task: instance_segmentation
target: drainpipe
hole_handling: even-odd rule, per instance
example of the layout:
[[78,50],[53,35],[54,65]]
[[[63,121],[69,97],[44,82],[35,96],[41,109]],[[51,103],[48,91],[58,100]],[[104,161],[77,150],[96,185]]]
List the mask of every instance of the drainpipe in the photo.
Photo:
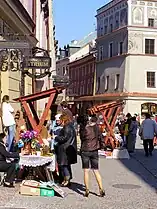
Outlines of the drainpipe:
[[94,60],[94,78],[93,91],[93,96],[95,96],[96,92],[96,79],[97,81],[96,76],[96,62]]
[[1,99],[2,94],[1,85],[1,69],[0,72],[0,105],[1,103],[2,99],[1,101],[2,97]]
[[[36,0],[33,0],[33,5],[32,5],[32,18],[36,26]],[[34,78],[32,78],[32,93],[35,93],[36,85],[35,86],[36,82]],[[34,32],[35,36],[36,36],[36,27],[33,32]],[[32,70],[33,71],[33,70]],[[32,72],[33,73],[33,72]]]
[[[33,0],[32,11],[32,18],[36,26],[36,2],[37,4],[36,0]],[[36,93],[36,79],[34,78],[32,78],[32,92],[33,94]],[[37,105],[36,102],[33,102],[35,110],[37,109]],[[36,37],[36,29],[35,27],[33,32]],[[32,74],[34,74],[34,69],[32,69]]]
[[[52,73],[52,75],[56,75],[56,58],[55,54],[54,39],[54,33],[53,28],[54,24],[53,13],[53,2],[52,0],[48,0],[49,10],[48,26],[48,30],[49,36],[48,35],[49,41],[48,39],[49,44],[48,42],[49,55],[51,59],[51,66],[50,70]],[[51,85],[48,87],[52,88],[53,86],[53,82],[52,84],[53,79],[51,78],[49,78],[50,82],[49,84]]]

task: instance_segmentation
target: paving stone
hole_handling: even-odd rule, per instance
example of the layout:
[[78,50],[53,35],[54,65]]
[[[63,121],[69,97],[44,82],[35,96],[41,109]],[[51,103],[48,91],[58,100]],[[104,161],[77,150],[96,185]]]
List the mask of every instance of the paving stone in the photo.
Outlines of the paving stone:
[[[83,178],[83,172],[81,168],[81,161],[79,156],[78,159],[78,163],[73,166],[73,173],[74,177],[72,181],[72,188],[64,188],[64,190],[67,194],[66,198],[54,197],[31,197],[23,196],[18,193],[19,185],[17,185],[15,190],[6,188],[0,187],[0,205],[9,208],[33,209],[31,208],[40,209],[53,209],[51,208],[60,209],[71,209],[75,208],[80,209],[101,209],[99,208],[106,209],[155,209],[157,204],[157,197],[156,199],[157,191],[157,183],[156,179],[150,171],[149,173],[149,168],[156,170],[156,155],[150,159],[146,159],[143,155],[142,147],[137,147],[141,154],[136,153],[135,156],[128,159],[115,160],[102,158],[100,160],[100,169],[102,176],[104,187],[106,191],[106,197],[101,198],[96,195],[98,192],[98,187],[96,181],[91,171],[90,176],[90,189],[91,193],[89,198],[84,198],[83,195],[84,191]],[[146,165],[148,169],[145,168],[140,161],[144,162],[146,160]],[[151,166],[148,164],[152,164]]]

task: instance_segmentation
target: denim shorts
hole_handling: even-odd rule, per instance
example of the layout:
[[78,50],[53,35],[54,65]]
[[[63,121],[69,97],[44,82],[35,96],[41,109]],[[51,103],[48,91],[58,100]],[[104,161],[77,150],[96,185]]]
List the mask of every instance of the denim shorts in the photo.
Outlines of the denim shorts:
[[99,163],[98,150],[94,151],[83,151],[81,152],[82,166],[83,169],[88,169],[90,168],[94,170],[98,170],[99,166]]

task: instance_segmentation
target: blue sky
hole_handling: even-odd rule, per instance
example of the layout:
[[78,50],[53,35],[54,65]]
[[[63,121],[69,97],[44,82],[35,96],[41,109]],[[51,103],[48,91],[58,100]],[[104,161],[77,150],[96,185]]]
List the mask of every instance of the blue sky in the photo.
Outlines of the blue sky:
[[63,46],[67,44],[72,40],[79,40],[81,39],[89,33],[95,30],[96,26],[96,18],[95,20],[96,11],[99,7],[103,6],[109,0],[53,0],[54,14],[54,19],[56,27],[56,39],[59,40],[59,46]]

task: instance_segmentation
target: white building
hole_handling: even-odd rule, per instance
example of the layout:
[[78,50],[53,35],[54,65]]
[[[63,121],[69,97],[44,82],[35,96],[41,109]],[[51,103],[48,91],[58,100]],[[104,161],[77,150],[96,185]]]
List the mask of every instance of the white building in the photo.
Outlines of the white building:
[[146,112],[157,113],[157,47],[155,47],[157,43],[157,1],[139,0],[114,0],[97,10],[97,47],[98,51],[97,70],[97,83],[96,96],[92,99],[97,100],[102,100],[106,101],[111,100],[121,99],[126,101],[126,103],[124,111],[132,114],[137,113],[141,114]]

